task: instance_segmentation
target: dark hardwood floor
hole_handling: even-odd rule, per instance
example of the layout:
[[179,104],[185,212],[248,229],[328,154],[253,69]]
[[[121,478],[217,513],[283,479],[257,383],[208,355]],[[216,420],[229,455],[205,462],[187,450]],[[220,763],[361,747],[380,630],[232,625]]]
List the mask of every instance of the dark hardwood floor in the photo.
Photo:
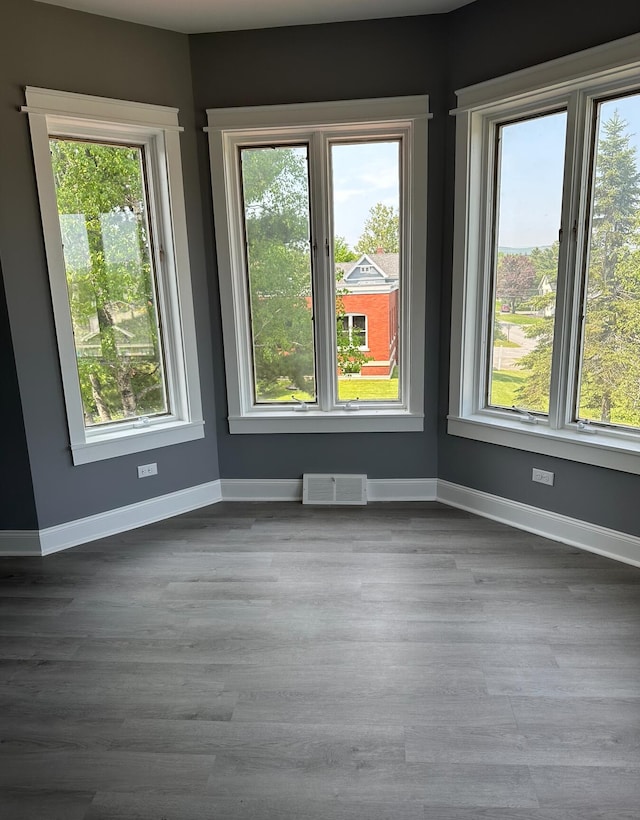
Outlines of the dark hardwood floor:
[[295,504],[222,504],[42,559],[0,560],[0,817],[9,820],[640,820],[640,570],[435,504],[373,504],[365,508],[310,508]]

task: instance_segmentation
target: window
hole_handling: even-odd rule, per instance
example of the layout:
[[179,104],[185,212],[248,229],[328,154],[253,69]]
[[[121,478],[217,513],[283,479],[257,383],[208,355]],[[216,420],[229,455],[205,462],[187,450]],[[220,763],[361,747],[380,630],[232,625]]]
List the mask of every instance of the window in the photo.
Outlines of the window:
[[342,323],[338,331],[346,336],[345,342],[349,345],[357,347],[361,350],[368,350],[367,333],[367,317],[364,315],[357,315],[349,314],[339,317]]
[[[222,303],[230,429],[231,433],[418,430],[423,428],[424,339],[427,98],[408,98],[208,111],[216,235]],[[374,255],[385,275],[370,281],[349,275],[365,254]],[[380,342],[374,358],[368,347],[373,333]],[[372,264],[364,264],[358,273],[373,272]]]
[[181,176],[178,123],[175,110],[27,87],[25,109],[29,116],[73,461],[79,464],[195,439],[203,435]]
[[458,92],[454,296],[449,433],[632,472],[640,472],[640,168],[640,63],[637,58],[639,38],[634,37]]

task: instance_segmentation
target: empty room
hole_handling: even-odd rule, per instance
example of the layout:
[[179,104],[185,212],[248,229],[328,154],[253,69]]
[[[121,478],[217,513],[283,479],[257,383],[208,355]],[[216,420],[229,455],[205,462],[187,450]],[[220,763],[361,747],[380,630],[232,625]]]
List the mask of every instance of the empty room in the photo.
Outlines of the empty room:
[[640,796],[640,6],[630,0],[614,0],[593,12],[578,0],[522,4],[503,0],[162,0],[4,0],[0,12],[0,372],[2,376],[0,486],[0,817],[17,820],[639,820]]

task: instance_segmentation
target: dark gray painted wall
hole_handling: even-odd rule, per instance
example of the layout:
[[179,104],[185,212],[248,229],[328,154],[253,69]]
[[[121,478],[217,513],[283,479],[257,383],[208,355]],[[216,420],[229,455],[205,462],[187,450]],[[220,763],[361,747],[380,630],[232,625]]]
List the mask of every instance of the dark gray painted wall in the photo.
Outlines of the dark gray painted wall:
[[[33,528],[36,516],[29,480],[30,458],[39,526],[48,526],[214,479],[218,476],[213,389],[217,388],[220,473],[227,478],[294,477],[308,470],[354,469],[376,477],[440,477],[465,485],[639,535],[638,477],[448,436],[446,430],[453,193],[453,121],[446,112],[454,103],[453,89],[639,31],[640,7],[635,0],[610,0],[603,15],[587,13],[581,0],[513,4],[512,0],[482,0],[444,16],[185,37],[22,0],[3,0],[0,16],[0,112],[3,140],[0,155],[0,244],[28,451],[18,419],[20,410],[6,319],[0,308],[4,410],[17,434],[1,455],[16,464],[11,469],[12,517],[0,520],[0,527]],[[430,129],[426,400],[425,434],[230,436],[227,431],[224,378],[206,140],[193,126],[203,126],[206,107],[383,96],[428,93],[435,116]],[[71,465],[26,117],[17,113],[25,84],[178,106],[184,126],[183,156],[204,404],[208,435],[204,441],[76,468]],[[533,465],[556,471],[556,486],[552,489],[529,482]],[[158,460],[159,478],[141,482],[134,477],[136,463]],[[350,60],[354,44],[364,43],[379,60]],[[213,314],[213,335],[209,323],[209,297]],[[205,268],[212,279],[208,295]]]
[[11,340],[9,330],[5,296],[0,270],[0,374],[2,381],[0,408],[0,530],[10,530],[37,529],[37,520],[21,406]]
[[[430,127],[428,256],[427,273],[427,312],[426,421],[424,434],[229,435],[224,401],[218,403],[219,454],[221,475],[226,478],[258,477],[271,478],[299,477],[305,471],[361,471],[372,477],[434,477],[436,473],[436,431],[439,288],[440,280],[445,109],[444,104],[445,18],[436,16],[201,35],[190,37],[196,110],[203,126],[205,108],[379,97],[429,93],[435,117]],[[216,395],[225,395],[221,336],[214,335]],[[214,244],[210,197],[205,196],[206,239],[212,249]],[[210,176],[205,137],[200,137],[203,190]],[[213,292],[213,315],[219,316],[217,293]],[[367,59],[357,58],[365,42]],[[211,271],[215,271],[215,253],[210,254]]]
[[[640,513],[638,509],[640,477],[628,474],[450,436],[446,432],[451,276],[453,189],[454,123],[450,120],[447,137],[447,167],[443,279],[440,398],[439,476],[443,479],[601,525],[640,535]],[[581,0],[538,0],[534,3],[514,3],[510,0],[480,0],[448,15],[450,55],[449,106],[455,106],[454,90],[640,31],[640,4],[635,0],[613,0],[602,5],[585,3]],[[531,483],[532,466],[554,471],[557,484],[552,488]]]
[[[125,23],[26,0],[3,0],[0,15],[0,129],[2,144],[0,155],[0,241],[10,325],[16,362],[39,526],[50,526],[216,479],[218,476],[208,300],[202,233],[202,216],[193,115],[193,105],[188,40],[187,36]],[[18,112],[25,85],[29,85],[179,107],[183,126],[182,150],[204,409],[208,433],[204,440],[77,467],[71,462],[31,150],[26,116]],[[158,461],[159,476],[141,481],[136,476],[136,464]]]

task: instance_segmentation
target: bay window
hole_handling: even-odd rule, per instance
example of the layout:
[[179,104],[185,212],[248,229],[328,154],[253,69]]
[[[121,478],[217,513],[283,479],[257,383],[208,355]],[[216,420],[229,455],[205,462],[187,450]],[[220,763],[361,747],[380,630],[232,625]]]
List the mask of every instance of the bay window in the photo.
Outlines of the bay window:
[[72,456],[75,465],[201,438],[203,430],[182,183],[177,112],[173,109],[27,87],[25,111],[29,117]]
[[[230,426],[231,433],[422,430],[423,421],[427,99],[423,97],[386,99],[207,111],[221,298]],[[380,339],[376,360],[381,374],[367,380],[363,367],[375,358],[366,351],[372,334]],[[356,393],[343,384],[355,375],[360,376]],[[354,262],[365,257],[373,263],[354,268]]]
[[636,36],[458,92],[457,127],[454,298],[449,433],[632,472],[640,472],[640,75]]

